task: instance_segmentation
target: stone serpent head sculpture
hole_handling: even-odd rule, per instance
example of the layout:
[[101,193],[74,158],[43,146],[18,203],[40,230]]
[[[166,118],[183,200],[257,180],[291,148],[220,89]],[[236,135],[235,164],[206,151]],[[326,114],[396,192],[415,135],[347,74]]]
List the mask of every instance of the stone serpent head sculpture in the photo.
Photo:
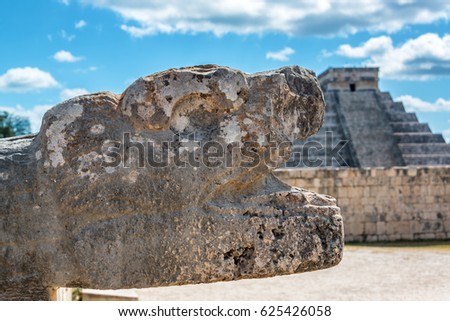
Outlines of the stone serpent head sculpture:
[[0,198],[2,205],[0,216],[0,295],[2,299],[39,296],[41,289],[61,286],[84,287],[107,289],[158,286],[263,277],[321,269],[337,264],[342,257],[343,243],[342,218],[334,199],[287,185],[276,178],[271,172],[290,157],[290,142],[308,137],[318,131],[323,122],[324,102],[318,82],[311,71],[295,66],[251,75],[225,67],[206,65],[165,71],[139,79],[120,95],[105,92],[77,97],[57,105],[45,114],[40,132],[36,135],[0,141]]

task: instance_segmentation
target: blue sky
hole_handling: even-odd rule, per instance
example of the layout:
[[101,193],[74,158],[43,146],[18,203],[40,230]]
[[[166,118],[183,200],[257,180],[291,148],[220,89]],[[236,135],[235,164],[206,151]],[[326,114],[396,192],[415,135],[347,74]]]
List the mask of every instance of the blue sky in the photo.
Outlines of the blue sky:
[[258,0],[164,0],[3,0],[0,16],[0,109],[30,117],[35,132],[39,127],[41,118],[46,109],[75,95],[100,91],[122,92],[136,78],[169,68],[208,63],[224,65],[250,72],[266,70],[294,64],[312,69],[319,74],[329,67],[356,66],[379,66],[381,75],[380,88],[390,92],[395,99],[402,100],[408,110],[417,112],[421,122],[427,122],[434,132],[441,132],[450,140],[450,5],[449,1],[382,0],[372,1],[328,0],[280,1]]

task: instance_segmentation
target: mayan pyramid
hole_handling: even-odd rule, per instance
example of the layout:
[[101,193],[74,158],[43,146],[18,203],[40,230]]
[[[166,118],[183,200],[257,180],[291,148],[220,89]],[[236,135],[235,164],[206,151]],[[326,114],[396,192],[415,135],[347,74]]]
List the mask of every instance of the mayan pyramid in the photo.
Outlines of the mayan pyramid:
[[320,131],[306,140],[296,142],[294,146],[294,155],[285,166],[290,167],[337,167],[341,166],[360,167],[381,167],[450,164],[450,145],[446,143],[442,135],[432,133],[428,125],[418,121],[415,113],[406,112],[402,102],[394,102],[389,92],[380,92],[378,85],[379,68],[330,68],[318,76],[327,103],[324,124]]

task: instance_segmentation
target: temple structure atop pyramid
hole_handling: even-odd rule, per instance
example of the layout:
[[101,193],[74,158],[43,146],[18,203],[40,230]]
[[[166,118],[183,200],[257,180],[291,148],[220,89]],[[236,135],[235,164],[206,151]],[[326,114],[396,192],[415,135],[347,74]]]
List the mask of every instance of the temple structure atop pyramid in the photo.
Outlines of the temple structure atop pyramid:
[[287,162],[286,167],[338,167],[342,166],[357,167],[381,167],[427,165],[439,165],[450,164],[450,145],[446,143],[442,135],[432,133],[428,125],[418,121],[415,113],[406,112],[402,102],[394,102],[389,92],[381,92],[378,85],[379,75],[379,68],[329,68],[318,77],[322,87],[326,103],[326,108],[324,124],[320,131],[306,140],[296,142],[294,146],[294,156]]

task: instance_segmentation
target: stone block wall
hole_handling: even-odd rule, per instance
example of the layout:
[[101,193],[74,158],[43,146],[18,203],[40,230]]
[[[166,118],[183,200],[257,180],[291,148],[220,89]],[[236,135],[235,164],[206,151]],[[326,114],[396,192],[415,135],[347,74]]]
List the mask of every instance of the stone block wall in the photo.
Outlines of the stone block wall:
[[369,242],[380,241],[450,239],[450,166],[426,167],[363,168],[290,169],[281,169],[276,172],[278,177],[289,184],[321,193],[330,195],[336,198],[344,219],[345,237],[346,241],[364,241]]

